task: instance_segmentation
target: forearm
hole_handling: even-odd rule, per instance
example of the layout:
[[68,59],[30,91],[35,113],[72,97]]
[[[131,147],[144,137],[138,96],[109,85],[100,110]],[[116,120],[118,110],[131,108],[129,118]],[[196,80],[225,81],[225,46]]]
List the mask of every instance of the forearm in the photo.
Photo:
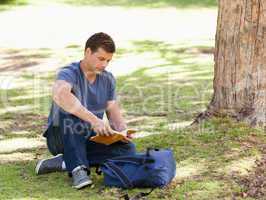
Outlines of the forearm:
[[113,129],[117,131],[122,131],[128,128],[127,127],[124,117],[123,119],[123,117],[119,107],[117,103],[113,104],[107,111],[107,115],[110,125],[112,128]]
[[73,94],[69,92],[62,92],[58,95],[54,95],[53,98],[53,99],[58,106],[59,106],[64,110],[67,112],[72,114],[83,120],[92,124],[93,124],[97,121],[97,117],[91,112],[87,110]]

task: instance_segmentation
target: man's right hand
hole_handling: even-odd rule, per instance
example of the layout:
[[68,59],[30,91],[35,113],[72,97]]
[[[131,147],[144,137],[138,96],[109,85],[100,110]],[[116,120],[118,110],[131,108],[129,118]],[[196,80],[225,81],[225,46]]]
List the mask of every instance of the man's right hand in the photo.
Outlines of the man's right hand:
[[98,119],[93,123],[92,124],[92,129],[96,134],[104,136],[111,136],[113,134],[113,130],[112,129],[109,125],[109,124],[100,119]]

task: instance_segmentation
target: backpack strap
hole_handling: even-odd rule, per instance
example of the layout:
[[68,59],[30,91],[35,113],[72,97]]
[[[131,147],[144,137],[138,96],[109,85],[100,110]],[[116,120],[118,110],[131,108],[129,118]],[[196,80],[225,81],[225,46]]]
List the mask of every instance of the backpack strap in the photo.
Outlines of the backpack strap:
[[157,148],[148,147],[146,150],[146,156],[150,157],[148,156],[150,156],[150,151],[154,150],[155,151],[159,151],[161,149]]
[[115,161],[128,162],[132,162],[138,164],[154,163],[155,161],[154,159],[150,158],[146,158],[130,157],[114,157],[116,158],[108,159],[110,161]]
[[133,184],[132,183],[124,172],[118,167],[114,164],[110,162],[107,162],[103,164],[105,166],[113,172],[119,179],[123,184],[125,187],[126,188],[133,188]]
[[147,196],[155,189],[153,188],[148,192],[141,192],[131,198],[130,198],[128,194],[126,194],[120,197],[123,198],[125,199],[123,200],[138,200],[143,199],[141,198]]

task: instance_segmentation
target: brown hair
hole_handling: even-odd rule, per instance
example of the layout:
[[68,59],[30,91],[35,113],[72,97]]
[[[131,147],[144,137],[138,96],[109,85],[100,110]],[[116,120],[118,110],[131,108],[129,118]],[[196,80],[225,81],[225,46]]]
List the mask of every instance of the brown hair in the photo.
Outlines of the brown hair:
[[106,52],[110,53],[114,53],[116,49],[115,44],[113,40],[108,34],[101,32],[93,34],[86,42],[85,48],[85,52],[87,48],[90,48],[92,52],[94,52],[98,50],[98,48],[103,48]]

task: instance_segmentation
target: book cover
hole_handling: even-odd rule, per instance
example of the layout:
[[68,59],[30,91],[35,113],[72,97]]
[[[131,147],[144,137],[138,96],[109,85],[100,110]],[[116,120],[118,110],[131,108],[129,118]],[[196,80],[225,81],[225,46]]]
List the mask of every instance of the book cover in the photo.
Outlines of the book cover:
[[109,145],[119,141],[127,142],[130,141],[130,138],[128,138],[128,135],[134,134],[136,131],[137,130],[132,130],[131,129],[121,132],[114,131],[113,134],[114,135],[108,136],[97,135],[90,138],[90,140],[95,142],[100,143],[107,145]]

